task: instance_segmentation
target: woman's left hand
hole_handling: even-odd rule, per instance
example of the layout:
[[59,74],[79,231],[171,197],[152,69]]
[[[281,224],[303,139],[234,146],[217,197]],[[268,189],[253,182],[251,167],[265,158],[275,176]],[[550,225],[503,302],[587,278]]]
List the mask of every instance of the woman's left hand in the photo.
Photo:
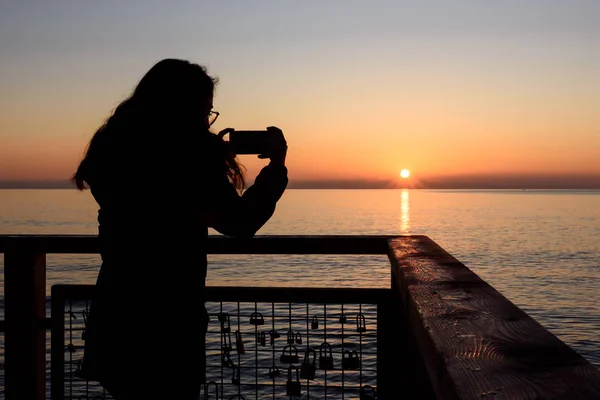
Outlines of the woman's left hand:
[[267,131],[271,133],[268,138],[267,149],[263,154],[258,155],[258,158],[264,159],[266,158],[270,158],[272,164],[285,165],[285,162],[288,148],[286,140],[281,129],[271,126],[272,127],[267,127]]

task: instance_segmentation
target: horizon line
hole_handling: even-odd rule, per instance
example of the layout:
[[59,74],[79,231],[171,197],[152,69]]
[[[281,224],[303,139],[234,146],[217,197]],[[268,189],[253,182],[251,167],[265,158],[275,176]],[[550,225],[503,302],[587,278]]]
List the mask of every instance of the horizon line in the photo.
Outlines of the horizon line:
[[[287,189],[443,189],[476,190],[482,189],[495,190],[521,190],[525,189],[540,190],[593,190],[600,189],[600,174],[559,174],[551,175],[533,174],[523,175],[475,174],[431,177],[420,179],[410,178],[406,180],[392,179],[290,179]],[[0,189],[75,189],[73,183],[68,180],[47,179],[49,180],[0,180]],[[251,186],[253,181],[247,180],[247,186]]]

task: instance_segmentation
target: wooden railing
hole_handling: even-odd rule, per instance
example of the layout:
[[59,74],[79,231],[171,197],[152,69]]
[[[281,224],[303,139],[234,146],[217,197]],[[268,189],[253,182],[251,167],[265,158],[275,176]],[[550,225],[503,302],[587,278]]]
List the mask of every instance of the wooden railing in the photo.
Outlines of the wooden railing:
[[[379,329],[399,337],[393,350],[394,363],[378,370],[378,374],[386,375],[395,388],[383,388],[379,398],[459,399],[508,398],[532,399],[549,398],[600,399],[600,371],[431,240],[423,236],[258,236],[252,239],[208,238],[208,252],[212,254],[387,254],[391,263],[391,288],[396,293],[389,305],[397,314],[383,322]],[[5,392],[7,400],[45,398],[45,334],[46,254],[53,253],[73,254],[98,253],[99,245],[96,236],[50,236],[0,235],[0,252],[5,254]]]

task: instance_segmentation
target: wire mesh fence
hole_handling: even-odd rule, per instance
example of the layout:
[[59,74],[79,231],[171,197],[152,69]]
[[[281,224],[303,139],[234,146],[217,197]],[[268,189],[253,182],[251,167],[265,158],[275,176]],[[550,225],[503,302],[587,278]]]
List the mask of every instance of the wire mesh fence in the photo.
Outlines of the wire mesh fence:
[[[386,291],[382,289],[317,289],[263,288],[258,291],[254,288],[210,288],[208,292],[207,310],[209,315],[206,344],[207,383],[200,394],[200,399],[266,399],[270,398],[333,399],[376,399],[378,360],[378,320],[377,305],[381,298],[372,294]],[[57,350],[53,349],[52,371],[53,399],[111,399],[110,395],[98,383],[85,380],[81,375],[86,323],[93,288],[89,286],[86,294],[83,285],[61,285],[52,292],[53,314],[61,309],[62,317],[53,327],[53,348],[60,339],[62,346]]]

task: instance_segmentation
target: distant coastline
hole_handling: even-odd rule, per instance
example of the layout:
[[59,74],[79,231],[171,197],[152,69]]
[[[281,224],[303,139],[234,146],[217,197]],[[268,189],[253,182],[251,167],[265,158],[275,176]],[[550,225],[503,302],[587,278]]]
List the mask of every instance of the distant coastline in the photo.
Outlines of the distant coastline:
[[[378,180],[356,179],[345,179],[313,180],[291,179],[288,185],[288,189],[399,189],[403,188],[420,189],[490,190],[600,190],[600,174],[588,175],[479,175],[441,176],[403,181],[399,179],[382,179]],[[73,184],[67,180],[21,181],[0,180],[0,189],[74,189]],[[253,184],[250,180],[247,184]]]

